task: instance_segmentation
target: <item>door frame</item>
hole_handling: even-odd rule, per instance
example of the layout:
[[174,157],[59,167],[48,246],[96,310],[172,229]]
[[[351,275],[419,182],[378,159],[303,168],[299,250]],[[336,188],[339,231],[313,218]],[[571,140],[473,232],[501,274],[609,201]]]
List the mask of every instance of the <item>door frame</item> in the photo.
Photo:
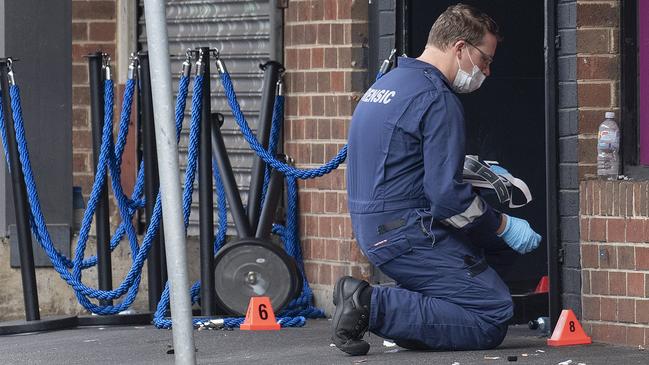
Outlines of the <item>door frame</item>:
[[559,234],[559,208],[558,189],[559,185],[558,174],[558,91],[557,68],[557,49],[559,45],[557,35],[556,13],[557,11],[556,0],[545,0],[545,25],[544,34],[545,76],[545,97],[546,161],[546,215],[547,223],[546,238],[548,246],[549,306],[549,312],[552,329],[558,319],[561,309],[561,288]]
[[[545,68],[545,136],[546,146],[545,150],[546,160],[546,207],[547,229],[545,233],[547,241],[548,273],[550,285],[549,294],[549,312],[552,325],[556,323],[561,310],[561,279],[560,270],[559,203],[558,188],[559,184],[558,143],[558,95],[557,60],[558,34],[556,21],[557,13],[557,0],[544,0],[544,46]],[[371,2],[369,9],[369,35],[368,86],[373,83],[377,71],[388,52],[386,45],[392,43],[392,47],[396,48],[399,54],[408,54],[407,14],[409,0],[397,0],[392,7],[386,7],[379,2]],[[373,268],[372,281],[381,282],[384,277],[379,271]]]

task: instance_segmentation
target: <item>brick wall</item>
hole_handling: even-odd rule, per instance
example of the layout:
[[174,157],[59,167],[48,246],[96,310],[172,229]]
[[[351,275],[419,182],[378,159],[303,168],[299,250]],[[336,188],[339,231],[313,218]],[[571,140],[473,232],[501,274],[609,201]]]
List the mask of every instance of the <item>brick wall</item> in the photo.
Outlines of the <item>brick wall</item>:
[[[88,64],[85,56],[90,53],[101,51],[111,54],[112,59],[113,75],[126,71],[116,69],[116,22],[117,0],[85,1],[72,0],[72,44],[73,132],[73,182],[75,186],[81,186],[86,197],[90,194],[94,177],[94,172],[92,150],[92,135],[90,121],[90,115],[88,77]],[[131,131],[122,169],[124,173],[123,179],[126,192],[130,192],[134,174],[134,159],[128,157],[133,155],[135,132]],[[118,124],[120,101],[119,95],[123,95],[124,84],[115,84],[115,90],[116,100],[115,105],[114,124]],[[111,209],[112,214],[117,210]]]
[[648,183],[642,181],[628,182],[596,180],[596,146],[597,130],[605,111],[614,110],[619,124],[620,86],[620,1],[581,1],[577,2],[577,83],[579,119],[579,143],[580,207],[580,227],[582,282],[582,317],[584,326],[596,341],[630,345],[649,345],[649,234]]
[[649,182],[617,182],[597,180],[590,180],[581,183],[581,241],[583,288],[583,314],[584,324],[596,341],[600,341],[632,345],[649,345]]
[[605,111],[615,111],[619,123],[620,51],[619,47],[620,23],[619,19],[620,15],[619,1],[577,1],[577,74],[578,84],[577,88],[579,109],[579,169],[581,177],[587,177],[596,175],[596,147],[597,129],[602,120]]
[[[316,167],[331,159],[346,142],[349,123],[354,107],[365,89],[367,81],[364,51],[366,47],[367,27],[367,1],[362,0],[290,1],[285,18],[285,57],[287,92],[287,99],[285,115],[286,152],[296,160],[299,167]],[[330,293],[336,278],[345,275],[368,278],[370,273],[369,266],[354,243],[347,205],[345,186],[345,165],[321,178],[301,182],[299,199],[301,236],[308,279],[314,289],[317,305],[330,309]]]

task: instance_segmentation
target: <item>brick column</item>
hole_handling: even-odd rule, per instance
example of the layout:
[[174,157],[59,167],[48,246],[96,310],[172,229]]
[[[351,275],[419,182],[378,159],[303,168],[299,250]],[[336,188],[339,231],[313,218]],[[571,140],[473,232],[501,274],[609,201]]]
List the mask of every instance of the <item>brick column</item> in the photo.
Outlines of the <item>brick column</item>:
[[558,107],[559,159],[559,204],[560,246],[564,258],[561,269],[562,297],[562,304],[564,308],[572,308],[579,318],[581,314],[581,283],[579,249],[579,189],[577,148],[579,140],[578,135],[578,114],[576,65],[577,61],[576,36],[576,10],[577,4],[575,0],[561,0],[557,7],[557,23],[560,46],[557,50],[558,86]]
[[577,1],[577,67],[579,118],[579,155],[580,177],[596,175],[596,143],[598,126],[603,120],[605,111],[616,111],[616,121],[619,123],[619,83],[620,79],[619,36],[619,18],[620,14],[619,1]]
[[[73,124],[73,184],[81,187],[86,198],[90,193],[94,179],[94,172],[92,154],[92,138],[90,120],[88,65],[85,55],[101,50],[110,54],[112,58],[113,74],[126,71],[116,69],[116,1],[80,1],[72,0],[72,52]],[[119,123],[120,97],[123,93],[124,84],[115,84],[115,91],[116,98],[114,120],[115,125]],[[123,181],[128,185],[131,181],[134,174],[133,169],[123,166],[124,176]],[[131,130],[129,141],[134,140],[136,131]],[[125,156],[125,164],[132,164],[129,158]]]
[[[299,167],[306,168],[319,166],[331,159],[346,142],[348,129],[353,109],[366,87],[365,51],[367,39],[367,0],[304,0],[300,1],[290,1],[285,18],[285,57],[287,92],[285,135],[286,139],[285,151],[295,159]],[[345,164],[325,177],[299,182],[300,231],[308,280],[314,289],[317,305],[331,310],[330,292],[337,278],[346,274],[368,279],[370,273],[369,266],[355,245],[347,208],[347,198],[345,184]]]
[[596,144],[598,127],[606,111],[615,111],[618,125],[620,121],[619,111],[620,99],[620,1],[579,1],[577,3],[577,65],[579,120],[579,173],[582,181],[580,187],[580,227],[582,282],[582,312],[584,326],[596,341],[636,346],[649,344],[649,219],[649,184],[645,182],[627,182],[596,180]]

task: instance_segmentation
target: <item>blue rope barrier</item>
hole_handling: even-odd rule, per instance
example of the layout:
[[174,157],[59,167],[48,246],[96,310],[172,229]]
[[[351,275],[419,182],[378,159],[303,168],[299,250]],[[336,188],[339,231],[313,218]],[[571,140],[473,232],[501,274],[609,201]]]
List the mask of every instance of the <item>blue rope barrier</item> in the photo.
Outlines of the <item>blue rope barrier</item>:
[[[144,205],[143,191],[145,166],[140,164],[133,193],[128,198],[124,193],[121,182],[121,164],[128,131],[135,81],[127,80],[120,118],[117,141],[113,141],[112,123],[113,115],[113,84],[109,79],[105,84],[105,118],[97,170],[80,231],[77,245],[72,259],[67,258],[53,246],[41,209],[24,133],[19,88],[14,84],[10,89],[13,112],[21,164],[25,177],[31,211],[30,221],[31,229],[52,262],[56,271],[74,290],[80,304],[89,311],[98,314],[114,314],[128,308],[135,299],[141,278],[141,270],[151,245],[152,239],[158,232],[161,216],[161,206],[159,194],[156,200],[151,220],[140,246],[131,220],[136,210]],[[275,159],[274,155],[281,129],[284,101],[282,96],[276,97],[268,151],[261,148],[239,108],[229,75],[223,74],[221,78],[236,120],[251,148],[269,165],[286,175],[289,194],[289,214],[286,227],[274,225],[272,231],[283,239],[285,249],[296,261],[304,283],[300,297],[292,301],[283,312],[278,313],[278,322],[284,327],[305,325],[305,318],[324,317],[323,311],[312,306],[312,292],[306,279],[298,236],[297,217],[297,187],[296,178],[313,178],[328,173],[344,161],[346,154],[346,145],[336,157],[320,168],[308,170],[296,169]],[[110,246],[112,251],[126,234],[130,244],[132,260],[131,268],[117,289],[106,291],[94,289],[82,283],[82,271],[96,264],[96,256],[84,258],[90,227],[102,187],[109,174],[122,221],[111,239]],[[198,139],[201,103],[201,90],[202,76],[197,76],[194,81],[188,151],[188,160],[183,193],[183,219],[187,228],[191,211],[191,200],[198,156]],[[219,209],[219,222],[214,244],[215,253],[224,244],[227,231],[227,214],[224,188],[218,169],[213,168]],[[176,105],[176,136],[179,141],[183,121],[189,82],[189,77],[181,77]],[[168,287],[164,289],[154,319],[155,326],[168,329],[172,323],[164,317],[169,299]],[[125,296],[120,304],[109,306],[100,306],[93,303],[89,299],[112,300]],[[238,327],[244,318],[224,318],[225,327]],[[6,156],[6,134],[0,109],[0,126]],[[197,301],[200,285],[199,281],[192,286],[192,298]],[[265,173],[264,195],[268,183],[269,169]],[[197,326],[201,320],[195,320]]]
[[[288,229],[278,225],[274,225],[274,231],[279,233],[284,242],[286,251],[298,262],[299,272],[303,279],[303,287],[300,297],[292,301],[285,310],[278,313],[278,322],[283,327],[296,327],[303,326],[308,318],[323,318],[325,313],[321,310],[312,306],[312,293],[305,275],[302,262],[301,250],[297,239],[298,235],[297,218],[297,183],[293,177],[289,182],[289,212],[293,213],[287,221]],[[225,242],[227,230],[227,211],[225,189],[216,163],[213,160],[213,172],[217,194],[218,214],[218,228],[215,237],[214,249],[215,255]],[[275,101],[268,152],[273,154],[279,140],[281,129],[283,110],[283,97],[278,96]],[[169,307],[169,289],[167,283],[153,317],[153,324],[158,328],[171,328],[173,321],[164,317]],[[195,146],[196,151],[189,150],[187,172],[196,170],[198,142],[193,142],[191,129],[189,146]],[[222,317],[224,327],[231,328],[238,328],[245,318],[239,317]],[[202,104],[199,102],[192,105],[192,125],[198,125],[200,119]],[[190,292],[193,304],[199,300],[200,288],[200,280],[192,285]],[[190,205],[185,205],[182,212],[186,218],[185,225],[187,226],[190,209]],[[193,319],[193,326],[198,327],[207,319]],[[191,192],[186,182],[185,190],[186,196],[191,197]],[[194,97],[202,91],[199,85],[197,91],[195,83]],[[191,204],[191,199],[183,199],[184,203]],[[266,193],[267,179],[262,192]],[[196,134],[194,138],[198,138],[198,127],[196,127]]]
[[[45,220],[41,210],[24,134],[19,88],[14,84],[10,89],[12,106],[21,163],[24,172],[31,212],[30,220],[32,231],[52,262],[55,269],[59,274],[75,291],[80,304],[93,313],[102,314],[115,314],[129,307],[137,294],[142,266],[150,245],[151,239],[157,232],[161,215],[160,205],[158,201],[154,213],[157,222],[150,225],[141,248],[137,247],[137,241],[131,221],[132,216],[137,208],[143,206],[142,198],[144,169],[141,163],[135,188],[130,200],[124,196],[120,181],[120,172],[117,166],[120,164],[128,131],[128,120],[132,103],[133,90],[135,84],[133,80],[128,80],[126,86],[118,140],[113,151],[112,134],[112,82],[105,83],[106,102],[104,107],[106,114],[100,151],[100,161],[87,208],[84,216],[74,257],[70,260],[57,251],[53,245],[45,224]],[[132,267],[125,279],[116,290],[103,291],[85,286],[81,281],[81,270],[96,264],[96,256],[83,261],[83,255],[89,234],[89,230],[101,187],[106,177],[107,168],[110,168],[113,189],[116,193],[120,214],[123,220],[111,241],[111,250],[117,246],[125,233],[129,236],[133,257]],[[176,117],[177,130],[182,125],[188,78],[181,78]],[[123,302],[115,306],[98,306],[90,302],[88,298],[110,300],[118,298],[128,293]],[[182,110],[178,114],[178,106]],[[67,269],[73,269],[71,274]]]

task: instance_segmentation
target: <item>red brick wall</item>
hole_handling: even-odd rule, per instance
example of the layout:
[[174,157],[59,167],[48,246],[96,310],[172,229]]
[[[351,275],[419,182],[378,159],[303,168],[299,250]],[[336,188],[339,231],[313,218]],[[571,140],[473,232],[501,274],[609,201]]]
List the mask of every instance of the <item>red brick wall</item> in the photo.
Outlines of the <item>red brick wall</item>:
[[[366,85],[366,74],[364,50],[367,40],[367,0],[302,0],[289,2],[285,17],[285,55],[287,98],[285,117],[286,151],[296,160],[299,167],[316,167],[331,159],[346,142],[348,126],[353,110]],[[368,278],[369,266],[354,243],[347,205],[345,186],[345,165],[321,178],[300,182],[300,227],[308,280],[313,285],[318,304],[325,306],[329,304],[322,295],[331,289],[333,284],[338,277],[345,275]]]
[[583,322],[596,341],[600,341],[632,345],[649,345],[649,182],[618,182],[595,180],[589,180],[581,183],[581,245]]
[[605,181],[596,179],[596,148],[597,130],[605,111],[615,111],[619,124],[620,86],[620,14],[619,1],[577,1],[577,65],[579,120],[579,162],[581,182],[580,189],[580,227],[582,282],[582,322],[595,341],[644,346],[649,344],[649,244],[649,208],[648,183],[643,181],[631,182]]

